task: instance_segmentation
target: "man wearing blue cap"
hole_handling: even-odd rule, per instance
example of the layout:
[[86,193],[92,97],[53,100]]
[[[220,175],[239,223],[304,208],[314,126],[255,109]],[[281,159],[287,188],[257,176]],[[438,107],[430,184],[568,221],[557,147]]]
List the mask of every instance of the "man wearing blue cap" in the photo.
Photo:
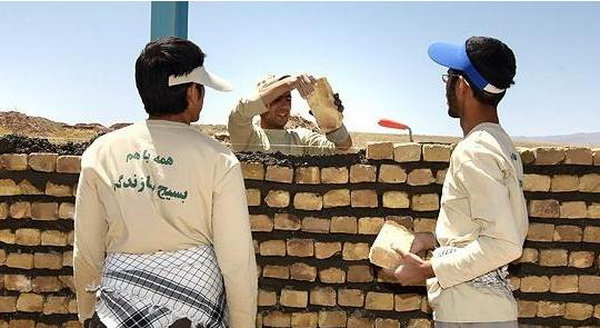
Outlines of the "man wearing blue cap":
[[[455,146],[443,187],[440,211],[435,234],[417,234],[410,253],[399,252],[405,262],[393,274],[403,284],[415,283],[427,278],[428,297],[437,327],[517,327],[518,309],[509,284],[507,265],[521,256],[523,243],[527,233],[528,223],[526,204],[522,190],[522,178],[523,172],[521,160],[510,138],[500,125],[497,112],[497,106],[513,82],[516,70],[515,56],[507,45],[496,39],[485,37],[471,37],[462,45],[435,43],[429,47],[428,53],[432,60],[449,69],[442,77],[445,82],[449,116],[459,119],[465,138]],[[426,249],[433,249],[439,243],[431,260],[425,261],[415,254]]]

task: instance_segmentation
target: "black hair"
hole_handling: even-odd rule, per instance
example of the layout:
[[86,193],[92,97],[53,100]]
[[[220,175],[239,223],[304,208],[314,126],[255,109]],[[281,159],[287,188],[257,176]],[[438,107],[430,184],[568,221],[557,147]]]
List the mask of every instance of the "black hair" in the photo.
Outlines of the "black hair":
[[[471,62],[475,68],[488,82],[497,87],[503,89],[507,89],[514,84],[514,77],[516,73],[516,60],[513,51],[505,44],[501,41],[493,38],[477,36],[469,38],[466,42],[466,52]],[[499,94],[493,94],[477,88],[465,74],[460,74],[471,84],[474,96],[479,101],[488,105],[497,106],[504,96],[506,91]]]
[[[148,43],[137,58],[135,65],[135,71],[136,85],[146,112],[151,115],[160,116],[170,114],[177,114],[182,112],[188,107],[187,96],[187,89],[190,83],[168,87],[168,78],[172,75],[178,76],[189,73],[194,69],[203,65],[205,55],[197,45],[190,41],[175,37],[165,37]],[[201,86],[197,85],[200,91]]]

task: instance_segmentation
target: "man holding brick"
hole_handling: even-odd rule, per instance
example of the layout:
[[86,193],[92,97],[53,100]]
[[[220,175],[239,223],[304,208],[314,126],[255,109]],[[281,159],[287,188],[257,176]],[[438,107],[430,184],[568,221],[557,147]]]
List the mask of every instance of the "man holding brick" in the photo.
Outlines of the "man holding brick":
[[[440,211],[436,227],[436,237],[431,234],[417,234],[410,253],[399,252],[405,262],[395,270],[394,275],[401,283],[406,284],[427,280],[429,303],[433,309],[437,327],[517,327],[518,309],[508,281],[507,265],[521,256],[523,243],[527,233],[528,219],[526,204],[522,190],[522,178],[523,172],[521,160],[510,138],[500,125],[496,107],[512,83],[516,70],[515,58],[511,49],[499,40],[486,37],[471,37],[462,45],[436,43],[430,46],[428,52],[433,61],[449,69],[442,79],[446,84],[446,94],[449,116],[460,119],[460,124],[465,136],[457,145],[452,155],[443,187]],[[426,249],[434,249],[437,237],[440,246],[434,250],[432,260],[425,261],[415,254]]]
[[[321,130],[326,134],[318,133],[305,128],[285,129],[285,125],[289,122],[292,101],[291,91],[297,89],[302,98],[307,99],[315,89],[316,81],[314,77],[306,74],[295,76],[286,75],[282,76],[270,75],[258,83],[256,93],[249,97],[240,100],[229,116],[228,129],[230,135],[232,146],[235,151],[245,151],[280,152],[291,155],[325,155],[348,150],[352,145],[351,137],[341,121],[341,114],[337,112],[335,128],[330,130],[320,125]],[[253,119],[260,114],[260,124],[254,124]],[[334,95],[337,107],[341,107],[341,101]],[[318,122],[320,116],[316,116]]]
[[198,46],[187,40],[169,37],[148,43],[136,61],[135,72],[136,84],[149,119],[107,134],[97,139],[83,154],[75,211],[74,276],[80,320],[93,327],[216,327],[246,328],[255,326],[257,287],[256,265],[250,229],[245,190],[240,164],[234,154],[218,142],[189,125],[198,120],[207,86],[221,92],[231,89],[225,81],[207,72],[203,64],[205,55]]

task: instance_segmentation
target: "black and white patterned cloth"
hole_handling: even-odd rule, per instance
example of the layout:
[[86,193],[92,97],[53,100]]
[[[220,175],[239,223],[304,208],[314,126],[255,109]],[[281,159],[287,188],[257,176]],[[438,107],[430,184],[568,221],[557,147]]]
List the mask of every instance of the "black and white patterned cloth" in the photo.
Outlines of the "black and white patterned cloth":
[[[508,265],[506,265],[466,282],[478,288],[485,288],[500,292],[511,299],[513,295],[509,279]],[[433,257],[442,257],[453,253],[459,250],[461,248],[449,246],[442,246],[435,249],[433,252]]]
[[209,246],[202,246],[192,249],[144,254],[111,253],[106,257],[96,310],[103,324],[110,328],[159,328],[168,327],[178,319],[187,318],[192,321],[192,327],[226,328],[228,324],[226,301],[223,280],[213,248]]

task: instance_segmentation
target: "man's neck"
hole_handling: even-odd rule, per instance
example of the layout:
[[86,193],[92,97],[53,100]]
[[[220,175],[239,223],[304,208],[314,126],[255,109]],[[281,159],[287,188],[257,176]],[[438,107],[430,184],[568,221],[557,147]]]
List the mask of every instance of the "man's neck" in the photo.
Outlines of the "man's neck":
[[168,121],[184,123],[189,125],[190,121],[185,112],[181,112],[183,113],[174,114],[170,114],[158,116],[154,115],[150,115],[148,119],[151,120],[164,120]]
[[466,111],[465,116],[461,118],[460,122],[463,132],[464,136],[467,136],[471,130],[479,124],[488,122],[491,123],[499,124],[499,119],[497,113],[496,107],[492,106],[481,105],[470,110]]

